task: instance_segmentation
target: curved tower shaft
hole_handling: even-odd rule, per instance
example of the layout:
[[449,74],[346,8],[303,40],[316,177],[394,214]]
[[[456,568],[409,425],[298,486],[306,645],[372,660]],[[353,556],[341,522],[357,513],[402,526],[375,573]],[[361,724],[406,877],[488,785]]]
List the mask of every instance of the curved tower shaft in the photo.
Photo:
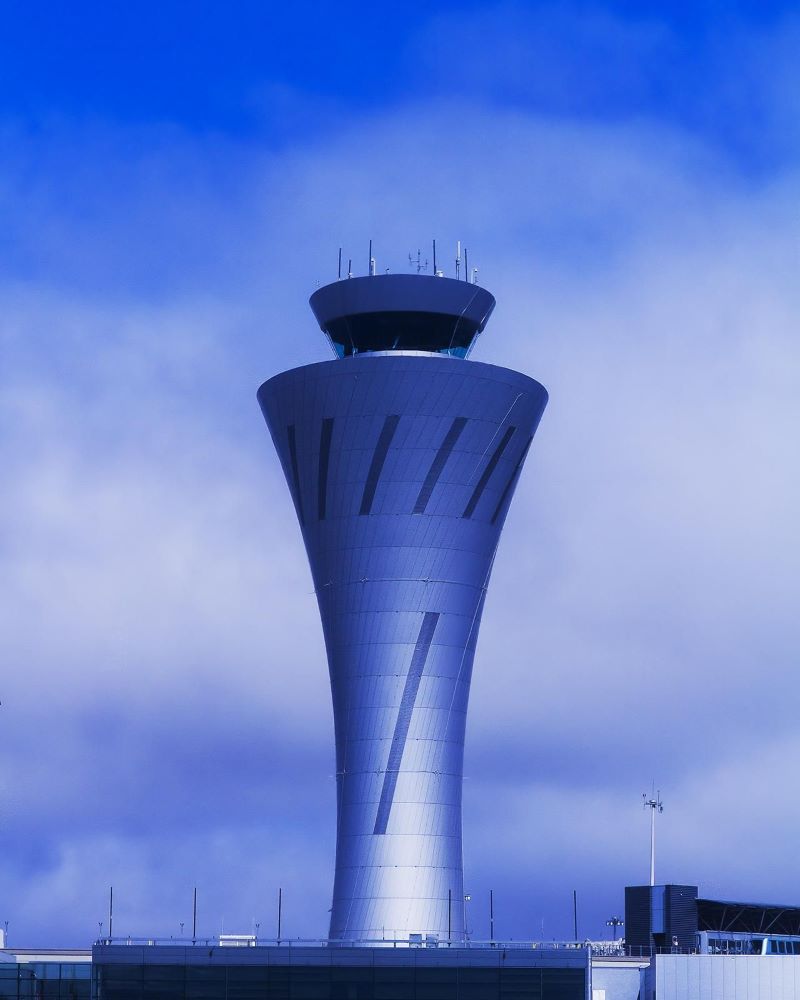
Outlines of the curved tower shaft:
[[259,399],[293,497],[311,567],[325,638],[334,708],[337,782],[337,851],[330,936],[331,940],[401,939],[415,933],[459,940],[464,936],[461,822],[462,761],[469,686],[480,620],[496,547],[516,483],[548,396],[542,385],[519,373],[463,359],[495,304],[488,292],[467,283],[415,274],[348,279],[321,289],[310,300],[318,320],[336,348],[339,359],[284,372],[260,387]]

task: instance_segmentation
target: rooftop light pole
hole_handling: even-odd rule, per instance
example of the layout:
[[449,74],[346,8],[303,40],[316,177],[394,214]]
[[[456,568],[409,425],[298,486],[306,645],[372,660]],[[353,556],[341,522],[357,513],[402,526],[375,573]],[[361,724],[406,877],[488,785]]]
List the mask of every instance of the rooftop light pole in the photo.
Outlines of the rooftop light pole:
[[660,791],[651,793],[651,797],[649,799],[646,793],[643,793],[643,808],[651,810],[650,863],[650,887],[655,886],[655,819],[656,813],[663,813],[663,804],[660,798]]
[[612,927],[613,931],[613,940],[616,941],[617,928],[624,926],[624,921],[618,917],[614,916],[606,921],[606,926]]

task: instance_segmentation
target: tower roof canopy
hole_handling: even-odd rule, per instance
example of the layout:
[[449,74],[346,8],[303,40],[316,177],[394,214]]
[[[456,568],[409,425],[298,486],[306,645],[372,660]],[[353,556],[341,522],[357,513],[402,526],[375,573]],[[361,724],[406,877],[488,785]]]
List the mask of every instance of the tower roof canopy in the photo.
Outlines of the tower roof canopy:
[[321,328],[328,335],[339,357],[366,352],[400,350],[426,351],[465,357],[478,334],[482,332],[495,304],[495,299],[488,291],[469,282],[434,276],[409,274],[386,274],[340,280],[317,290],[310,298],[310,305]]

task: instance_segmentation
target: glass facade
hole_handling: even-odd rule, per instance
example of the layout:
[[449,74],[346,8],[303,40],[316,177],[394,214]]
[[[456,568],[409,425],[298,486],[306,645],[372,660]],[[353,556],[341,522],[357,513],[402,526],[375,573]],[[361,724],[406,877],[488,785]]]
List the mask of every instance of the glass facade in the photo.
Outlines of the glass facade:
[[398,966],[353,967],[349,966],[258,965],[230,966],[97,964],[94,973],[97,1000],[429,1000],[586,1000],[586,970],[578,968],[509,968]]
[[318,289],[310,298],[310,305],[320,327],[327,335],[339,358],[371,352],[414,351],[449,354],[462,358],[467,355],[476,336],[482,332],[494,308],[495,300],[488,291],[474,284],[442,277],[405,274],[386,274],[337,281]]
[[90,1000],[92,967],[90,962],[35,962],[25,963],[3,962],[0,966],[0,999],[5,1000]]
[[477,324],[461,317],[434,313],[408,311],[382,312],[343,316],[329,321],[325,328],[336,353],[341,358],[365,352],[406,351],[418,351],[447,354],[462,358],[466,357],[478,332]]
[[206,957],[190,954],[185,962],[163,961],[164,948],[161,955],[145,956],[141,962],[104,961],[96,956],[94,964],[94,996],[99,1000],[586,1000],[589,975],[588,953],[580,950],[542,958],[531,952],[511,954],[508,962],[501,948],[483,956],[458,952],[451,957],[406,949],[402,955],[381,948],[355,954],[352,949],[325,949],[327,954],[309,954],[306,959],[296,950],[258,957],[250,948],[245,955],[220,955],[219,949],[210,949]]

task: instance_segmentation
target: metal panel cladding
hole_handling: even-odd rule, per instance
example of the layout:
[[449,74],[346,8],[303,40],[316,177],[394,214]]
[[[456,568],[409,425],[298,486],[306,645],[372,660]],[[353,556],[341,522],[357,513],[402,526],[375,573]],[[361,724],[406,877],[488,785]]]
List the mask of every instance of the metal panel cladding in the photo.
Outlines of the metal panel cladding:
[[258,395],[291,491],[310,562],[325,637],[334,707],[338,806],[336,866],[330,933],[331,940],[402,939],[416,933],[460,940],[464,937],[461,814],[463,748],[469,687],[480,618],[499,535],[523,463],[547,399],[545,388],[526,376],[494,366],[434,354],[385,352],[359,355],[288,371],[264,383]]

